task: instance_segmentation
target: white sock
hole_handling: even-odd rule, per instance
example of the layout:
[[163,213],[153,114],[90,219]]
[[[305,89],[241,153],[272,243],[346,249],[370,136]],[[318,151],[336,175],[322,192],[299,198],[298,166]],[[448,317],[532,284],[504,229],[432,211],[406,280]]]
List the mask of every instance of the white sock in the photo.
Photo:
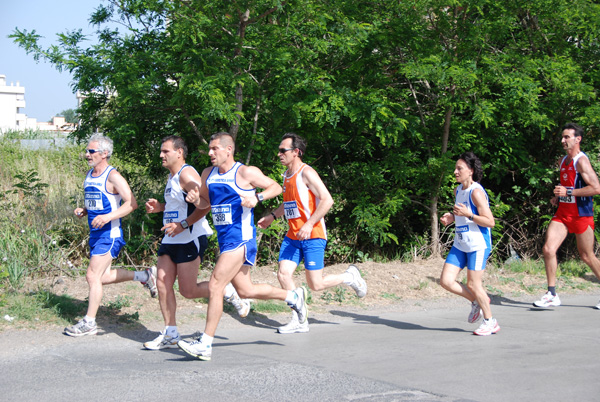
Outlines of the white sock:
[[164,330],[164,334],[170,336],[174,338],[178,336],[178,333],[177,326],[166,326]]
[[214,339],[214,337],[212,337],[204,333],[203,333],[201,337],[201,342],[202,344],[207,346],[211,346]]
[[228,283],[225,289],[224,297],[227,298],[229,298],[233,296],[236,292],[235,288],[234,287],[231,283]]
[[289,290],[287,291],[287,295],[285,301],[285,302],[289,304],[295,304],[296,301],[298,297],[296,293],[297,292],[291,291],[293,290]]
[[133,280],[135,281],[144,282],[144,283],[148,281],[149,279],[149,275],[147,271],[135,271]]
[[93,324],[95,323],[95,317],[90,317],[86,315],[83,319],[86,323]]
[[352,274],[348,272],[344,272],[342,275],[344,279],[343,280],[343,284],[348,285],[352,284],[354,279]]

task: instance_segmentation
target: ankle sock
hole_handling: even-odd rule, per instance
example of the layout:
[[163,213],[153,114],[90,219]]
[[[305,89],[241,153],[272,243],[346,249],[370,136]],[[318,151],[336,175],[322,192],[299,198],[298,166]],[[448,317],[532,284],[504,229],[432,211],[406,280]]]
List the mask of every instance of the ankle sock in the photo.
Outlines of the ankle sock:
[[178,336],[178,333],[177,326],[166,326],[164,330],[164,334],[174,338]]
[[298,299],[298,295],[293,290],[289,290],[288,289],[287,294],[285,301],[287,304],[291,305],[295,304],[296,300]]
[[225,288],[225,290],[224,297],[228,299],[232,297],[236,292],[235,288],[234,287],[231,283],[228,283]]
[[204,333],[203,333],[200,340],[203,345],[210,346],[212,345],[214,338],[214,337],[208,335]]
[[353,276],[352,274],[348,272],[345,272],[342,274],[344,279],[343,280],[343,284],[348,285],[350,285],[353,281]]
[[554,286],[548,286],[548,291],[554,296],[556,296],[556,287]]
[[149,280],[149,275],[147,271],[135,271],[133,280],[145,283],[146,282]]

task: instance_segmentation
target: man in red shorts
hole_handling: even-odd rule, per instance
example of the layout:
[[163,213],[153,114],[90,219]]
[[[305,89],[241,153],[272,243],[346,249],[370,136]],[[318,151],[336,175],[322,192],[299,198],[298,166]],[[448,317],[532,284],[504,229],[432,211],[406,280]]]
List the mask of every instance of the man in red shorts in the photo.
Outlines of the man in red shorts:
[[[560,306],[561,302],[556,292],[557,251],[569,232],[575,234],[579,253],[581,258],[592,270],[596,277],[600,279],[600,262],[593,252],[594,241],[593,196],[600,193],[600,185],[598,177],[585,153],[580,150],[580,144],[582,140],[583,130],[580,126],[569,122],[562,129],[562,138],[561,142],[566,152],[566,156],[560,161],[560,185],[556,186],[551,203],[559,206],[548,227],[543,253],[548,284],[548,292],[539,300],[532,304],[536,307],[544,308]],[[600,310],[600,303],[594,307]]]

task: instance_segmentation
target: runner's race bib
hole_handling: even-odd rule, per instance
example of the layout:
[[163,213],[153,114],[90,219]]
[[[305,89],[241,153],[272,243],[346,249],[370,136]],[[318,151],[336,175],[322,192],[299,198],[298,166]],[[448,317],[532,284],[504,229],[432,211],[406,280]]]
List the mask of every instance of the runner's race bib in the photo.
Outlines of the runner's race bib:
[[179,222],[178,211],[165,211],[163,215],[163,221],[164,225],[175,222]]
[[287,220],[292,219],[299,218],[301,217],[296,201],[287,201],[289,202],[284,202],[284,213]]
[[220,205],[215,205],[211,207],[213,223],[216,226],[224,225],[228,225],[232,224],[232,213],[230,204],[224,204]]
[[455,229],[455,235],[458,242],[466,246],[468,246],[473,240],[470,235],[470,233],[468,225],[463,225],[465,226],[457,226]]
[[[559,198],[559,202],[564,203],[569,203],[571,204],[576,202],[575,196],[571,195],[571,196],[566,195],[568,196],[560,197]],[[574,188],[570,188],[571,190]]]
[[85,208],[89,211],[95,211],[104,209],[103,204],[102,193],[99,191],[86,191],[85,194]]

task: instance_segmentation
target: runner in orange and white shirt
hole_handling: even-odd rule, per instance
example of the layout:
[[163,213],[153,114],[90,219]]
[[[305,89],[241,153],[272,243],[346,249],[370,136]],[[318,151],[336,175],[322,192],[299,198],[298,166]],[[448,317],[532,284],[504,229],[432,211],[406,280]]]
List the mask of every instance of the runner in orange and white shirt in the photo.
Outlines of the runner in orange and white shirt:
[[[285,215],[289,225],[289,229],[282,243],[279,259],[278,279],[283,289],[291,290],[295,288],[293,273],[300,262],[304,261],[307,283],[312,290],[320,291],[343,283],[353,288],[359,298],[367,294],[367,286],[356,266],[352,265],[342,274],[333,274],[323,275],[325,249],[327,241],[327,237],[324,217],[334,203],[332,197],[316,171],[302,161],[306,148],[306,140],[294,133],[285,133],[279,146],[278,155],[282,164],[288,168],[284,174],[283,189],[284,202],[274,211],[259,220],[258,224],[259,228],[266,228],[277,218]],[[278,328],[279,334],[309,332],[308,321],[300,323],[294,311],[292,319],[288,324]]]

